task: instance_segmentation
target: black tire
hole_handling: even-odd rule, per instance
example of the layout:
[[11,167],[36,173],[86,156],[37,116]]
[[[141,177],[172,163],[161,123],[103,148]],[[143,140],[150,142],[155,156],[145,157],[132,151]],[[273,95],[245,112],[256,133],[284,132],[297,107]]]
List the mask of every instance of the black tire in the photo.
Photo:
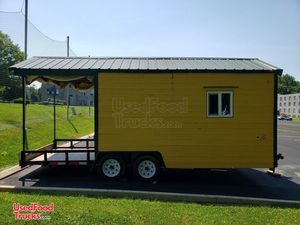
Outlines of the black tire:
[[156,181],[161,171],[161,165],[160,161],[155,158],[156,157],[144,155],[139,157],[134,161],[133,168],[133,175],[138,179],[144,182],[151,182]]
[[124,174],[126,165],[125,162],[119,155],[115,154],[108,154],[104,156],[100,159],[100,160],[97,167],[97,174],[101,177],[107,180],[117,180],[121,178]]

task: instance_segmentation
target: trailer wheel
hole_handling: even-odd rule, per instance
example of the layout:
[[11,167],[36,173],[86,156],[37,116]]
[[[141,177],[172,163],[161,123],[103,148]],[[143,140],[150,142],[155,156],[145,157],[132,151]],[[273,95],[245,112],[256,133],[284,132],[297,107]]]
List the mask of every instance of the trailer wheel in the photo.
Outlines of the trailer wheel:
[[97,170],[98,174],[102,177],[111,180],[116,180],[120,178],[124,175],[125,171],[125,163],[123,159],[119,156],[115,154],[110,154],[103,156],[100,160]]
[[151,182],[156,180],[160,172],[161,168],[161,164],[155,157],[149,156],[141,156],[136,159],[133,166],[133,170],[134,176],[141,180],[145,182]]

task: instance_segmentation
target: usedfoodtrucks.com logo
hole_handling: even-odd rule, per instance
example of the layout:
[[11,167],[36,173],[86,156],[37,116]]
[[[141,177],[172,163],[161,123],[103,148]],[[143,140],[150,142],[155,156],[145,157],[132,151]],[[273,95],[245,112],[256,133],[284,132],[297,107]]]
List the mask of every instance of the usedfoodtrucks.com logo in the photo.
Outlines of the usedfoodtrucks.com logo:
[[127,101],[122,97],[117,97],[112,99],[112,109],[113,113],[112,115],[115,120],[115,124],[116,128],[182,128],[182,121],[174,120],[171,115],[177,114],[188,113],[188,98],[183,98],[177,101],[163,101],[158,98],[151,98],[147,97],[142,101],[137,102],[133,101]]
[[15,220],[49,220],[50,218],[51,217],[47,215],[43,215],[40,213],[49,212],[53,212],[54,210],[54,203],[50,203],[49,205],[41,205],[37,203],[32,203],[29,205],[22,205],[18,203],[13,203],[12,207]]

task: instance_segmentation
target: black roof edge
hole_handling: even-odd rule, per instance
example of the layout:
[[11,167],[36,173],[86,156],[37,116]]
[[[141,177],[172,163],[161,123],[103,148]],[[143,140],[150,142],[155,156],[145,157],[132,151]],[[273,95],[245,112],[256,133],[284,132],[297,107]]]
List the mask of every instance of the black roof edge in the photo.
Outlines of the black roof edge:
[[72,76],[76,75],[85,76],[96,76],[99,72],[99,70],[97,69],[88,69],[84,70],[80,69],[24,69],[14,68],[12,67],[8,69],[13,72],[16,76],[37,75],[43,76],[49,76],[53,75],[58,76]]
[[99,73],[104,72],[113,72],[118,73],[122,72],[127,73],[153,73],[157,72],[162,73],[192,73],[199,72],[216,73],[220,72],[225,73],[275,73],[275,75],[282,75],[283,70],[282,69],[270,70],[218,70],[214,69],[192,70],[167,70],[169,69],[163,70],[141,70],[109,69],[22,69],[11,67],[10,66],[9,70],[15,72],[13,73],[17,76],[23,76],[32,75],[49,76],[53,75],[58,76],[70,76],[74,75],[83,76],[95,76]]

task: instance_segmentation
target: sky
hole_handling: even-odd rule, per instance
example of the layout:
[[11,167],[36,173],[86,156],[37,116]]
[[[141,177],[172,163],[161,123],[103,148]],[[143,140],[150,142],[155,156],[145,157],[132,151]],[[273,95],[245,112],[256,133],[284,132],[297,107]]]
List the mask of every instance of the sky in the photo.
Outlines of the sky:
[[[29,21],[49,38],[60,41],[65,45],[66,36],[70,36],[70,45],[77,56],[183,56],[208,57],[251,57],[260,59],[283,69],[284,73],[288,73],[300,80],[300,0],[182,0],[84,0],[29,0]],[[23,5],[23,0],[0,0],[0,11],[19,11]],[[29,38],[30,48],[41,48],[33,38]],[[45,54],[51,50],[51,46],[46,50],[41,53]],[[22,24],[16,28],[23,30]],[[5,21],[0,21],[4,24],[10,24]],[[18,44],[23,48],[22,43]]]

